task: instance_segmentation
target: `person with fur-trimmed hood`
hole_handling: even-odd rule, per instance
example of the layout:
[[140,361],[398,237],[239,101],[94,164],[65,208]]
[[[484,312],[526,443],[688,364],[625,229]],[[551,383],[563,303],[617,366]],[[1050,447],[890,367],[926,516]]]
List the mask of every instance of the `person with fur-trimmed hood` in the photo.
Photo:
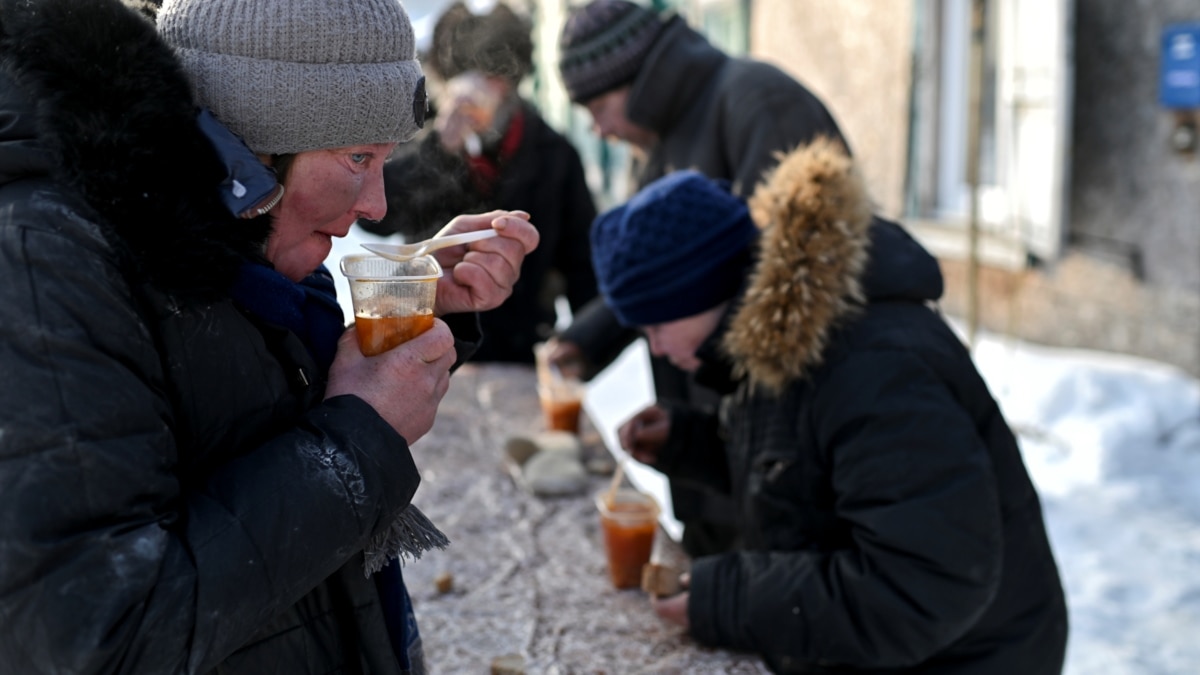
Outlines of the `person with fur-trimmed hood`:
[[453,369],[479,341],[477,313],[502,303],[539,236],[525,214],[499,211],[452,220],[452,232],[494,228],[499,236],[437,253],[442,266],[433,328],[384,354],[364,358],[344,317],[323,261],[356,220],[384,214],[382,163],[396,145],[414,136],[425,115],[425,95],[412,24],[399,0],[169,0],[126,6],[117,0],[0,0],[0,369],[6,380],[0,391],[0,673],[406,674],[424,672],[421,642],[398,562],[448,542],[411,502],[420,481],[413,444],[429,431]]
[[[674,12],[661,13],[646,3],[627,0],[592,0],[571,8],[561,29],[559,71],[571,101],[588,110],[596,135],[627,141],[639,158],[635,179],[638,189],[674,170],[694,169],[712,178],[728,180],[735,195],[748,196],[778,160],[778,155],[821,136],[845,140],[829,108],[802,83],[770,63],[725,53]],[[608,366],[637,335],[622,328],[602,301],[594,301],[574,314],[572,322],[552,342],[550,358],[564,372],[578,372],[588,377]],[[726,517],[733,507],[719,496],[701,495],[674,482],[670,486],[673,513],[683,524],[682,546],[692,555],[723,551],[735,544],[740,534]],[[714,394],[663,359],[651,357],[650,368],[657,397],[707,405],[715,404]]]
[[865,188],[839,143],[820,140],[790,153],[747,203],[719,183],[692,171],[669,174],[597,220],[593,229],[593,257],[601,292],[624,325],[642,328],[653,351],[724,395],[717,414],[669,401],[637,415],[618,430],[621,443],[635,458],[678,480],[733,496],[745,541],[740,550],[694,559],[684,594],[653,601],[659,616],[682,625],[703,644],[758,652],[775,672],[870,673],[1055,674],[1062,669],[1067,631],[1066,603],[1037,497],[1012,434],[964,346],[932,305],[943,291],[937,262],[896,224],[873,216]]

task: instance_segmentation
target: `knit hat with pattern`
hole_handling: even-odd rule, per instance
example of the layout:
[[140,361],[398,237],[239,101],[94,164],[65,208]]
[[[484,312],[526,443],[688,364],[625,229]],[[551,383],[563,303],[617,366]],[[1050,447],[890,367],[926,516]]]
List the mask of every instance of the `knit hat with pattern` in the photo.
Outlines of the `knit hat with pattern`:
[[600,290],[619,321],[626,326],[646,326],[664,323],[702,313],[733,297],[741,287],[753,257],[751,244],[757,240],[758,230],[750,216],[746,202],[729,191],[727,183],[714,181],[695,171],[674,172],[650,184],[625,204],[600,215],[591,229],[592,258]]
[[571,11],[560,36],[560,73],[571,100],[577,103],[583,103],[619,87],[633,80],[644,58],[653,46],[664,25],[657,13],[626,0],[596,0]]
[[165,0],[158,14],[158,30],[163,39],[174,48],[193,85],[199,104],[209,108],[256,153],[285,154],[317,149],[403,141],[412,137],[423,123],[425,108],[424,78],[417,60],[413,26],[399,0]]

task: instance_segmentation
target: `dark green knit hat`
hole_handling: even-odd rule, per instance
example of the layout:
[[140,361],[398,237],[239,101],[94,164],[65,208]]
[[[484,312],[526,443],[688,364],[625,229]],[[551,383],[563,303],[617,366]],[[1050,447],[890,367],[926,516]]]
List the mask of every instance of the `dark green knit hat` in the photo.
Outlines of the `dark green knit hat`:
[[653,46],[664,25],[662,18],[654,11],[625,0],[596,0],[586,5],[572,10],[560,35],[560,73],[571,100],[577,103],[583,103],[632,81],[635,77],[642,62]]

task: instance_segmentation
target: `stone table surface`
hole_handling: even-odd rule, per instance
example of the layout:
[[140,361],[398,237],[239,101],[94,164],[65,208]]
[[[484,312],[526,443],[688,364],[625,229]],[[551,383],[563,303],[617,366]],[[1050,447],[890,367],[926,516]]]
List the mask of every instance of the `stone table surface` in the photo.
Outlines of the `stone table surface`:
[[[430,673],[488,673],[494,658],[515,653],[524,659],[525,673],[768,673],[758,657],[700,646],[676,626],[665,624],[653,613],[648,596],[639,589],[615,590],[608,579],[594,494],[606,488],[610,478],[594,474],[585,493],[550,498],[533,496],[517,486],[502,461],[506,439],[543,430],[532,366],[469,363],[454,374],[432,431],[414,445],[413,452],[424,479],[413,501],[449,536],[452,546],[407,564],[404,573],[418,619]],[[655,546],[654,559],[686,569],[687,557],[660,529]],[[599,435],[586,419],[581,434],[589,454],[607,454]],[[439,592],[437,578],[448,573],[454,582],[451,591]]]

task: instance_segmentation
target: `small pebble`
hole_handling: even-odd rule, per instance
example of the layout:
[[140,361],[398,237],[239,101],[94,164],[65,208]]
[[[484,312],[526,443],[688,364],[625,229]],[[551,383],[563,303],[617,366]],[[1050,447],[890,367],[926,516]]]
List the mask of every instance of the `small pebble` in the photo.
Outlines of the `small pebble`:
[[586,461],[586,468],[588,472],[594,475],[612,475],[616,467],[616,462],[610,457],[595,457]]
[[524,658],[518,654],[508,654],[494,658],[491,664],[491,675],[524,675],[525,671],[525,665]]
[[444,571],[437,575],[434,581],[436,589],[439,594],[445,594],[451,592],[453,589],[453,576],[450,572]]

